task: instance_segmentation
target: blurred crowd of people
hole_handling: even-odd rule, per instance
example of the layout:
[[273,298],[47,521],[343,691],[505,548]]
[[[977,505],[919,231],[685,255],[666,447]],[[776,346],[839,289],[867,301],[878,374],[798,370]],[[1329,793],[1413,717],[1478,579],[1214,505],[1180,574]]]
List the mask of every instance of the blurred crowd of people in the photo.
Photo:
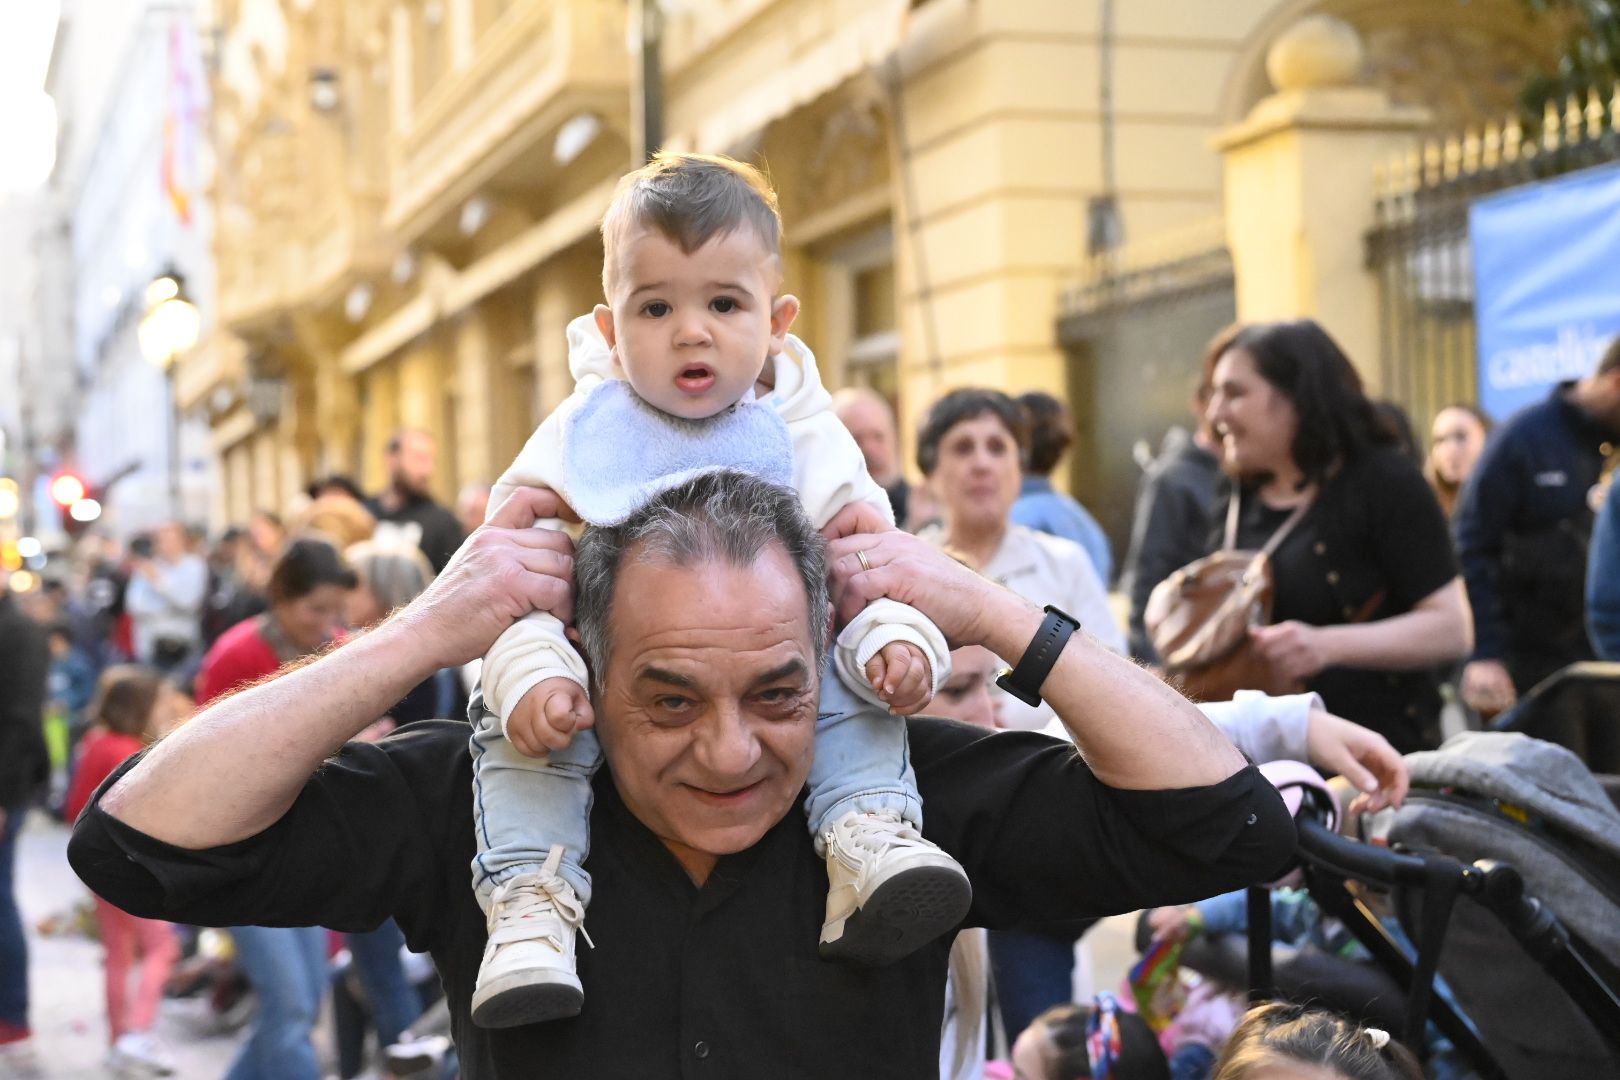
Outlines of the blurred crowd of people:
[[[1448,705],[1465,725],[1504,710],[1568,662],[1620,654],[1620,523],[1604,493],[1620,439],[1620,343],[1593,372],[1497,427],[1473,404],[1457,403],[1433,416],[1425,453],[1401,410],[1368,398],[1354,364],[1316,323],[1304,321],[1233,327],[1210,342],[1185,426],[1171,431],[1142,477],[1129,541],[1117,557],[1096,517],[1054,483],[1075,436],[1068,404],[1048,394],[956,389],[932,405],[911,448],[902,447],[889,401],[868,390],[843,390],[834,403],[903,524],[1024,597],[1070,611],[1100,643],[1149,665],[1161,663],[1146,614],[1155,588],[1182,568],[1220,549],[1259,550],[1288,525],[1270,557],[1276,579],[1269,625],[1255,628],[1252,644],[1280,681],[1266,690],[1316,693],[1329,711],[1378,732],[1403,753],[1437,746]],[[53,761],[52,809],[68,820],[126,759],[215,699],[371,628],[425,589],[487,512],[488,488],[466,488],[451,509],[431,498],[436,445],[426,432],[403,431],[387,447],[388,487],[369,498],[350,477],[324,478],[285,519],[266,510],[212,538],[176,522],[125,543],[92,533],[72,552],[71,571],[24,595],[0,594],[0,707],[8,712],[0,738],[0,1050],[27,1043],[26,953],[11,887],[17,832]],[[279,928],[231,928],[234,962],[258,1006],[229,1077],[319,1077],[322,1057],[344,1078],[371,1069],[453,1076],[454,1054],[430,1013],[436,980],[390,923],[367,935]],[[1113,1042],[1116,1077],[1171,1075],[1161,1040],[1106,1002],[1072,1004],[1073,940],[1005,931],[989,938],[990,984],[1018,1077],[1090,1075],[1081,1047],[1100,1030]],[[123,1075],[165,1075],[173,1069],[152,1030],[162,996],[196,980],[197,931],[138,919],[97,900],[95,918],[105,955],[109,1065]],[[1195,1073],[1238,1078],[1248,1048],[1285,1038],[1381,1053],[1374,1037],[1284,1005],[1249,1014],[1232,1008],[1195,1033],[1209,1052]],[[964,649],[931,711],[989,727],[1042,729],[1054,718],[995,689],[996,656]],[[477,672],[445,670],[416,688],[367,733],[375,738],[416,719],[463,715]],[[329,991],[335,1003],[337,1047],[318,1055],[311,1036]],[[1408,1061],[1383,1053],[1389,1071],[1341,1074],[1411,1076]],[[958,1075],[984,1075],[980,1054]]]

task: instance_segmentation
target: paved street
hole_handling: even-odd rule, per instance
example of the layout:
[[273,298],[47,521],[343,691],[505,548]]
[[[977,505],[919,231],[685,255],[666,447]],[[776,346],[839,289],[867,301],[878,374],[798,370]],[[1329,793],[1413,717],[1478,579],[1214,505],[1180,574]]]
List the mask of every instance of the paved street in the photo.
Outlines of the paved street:
[[[64,910],[87,893],[65,861],[67,828],[36,813],[20,837],[17,872],[19,899],[29,937],[32,1020],[39,1052],[49,1077],[65,1080],[85,1080],[113,1075],[101,1065],[106,1051],[101,958],[98,944],[79,936],[41,937],[36,928],[42,918]],[[172,1051],[182,1078],[203,1080],[222,1076],[234,1052],[235,1037],[198,1038],[188,1020],[190,1001],[166,1002],[157,1031]]]

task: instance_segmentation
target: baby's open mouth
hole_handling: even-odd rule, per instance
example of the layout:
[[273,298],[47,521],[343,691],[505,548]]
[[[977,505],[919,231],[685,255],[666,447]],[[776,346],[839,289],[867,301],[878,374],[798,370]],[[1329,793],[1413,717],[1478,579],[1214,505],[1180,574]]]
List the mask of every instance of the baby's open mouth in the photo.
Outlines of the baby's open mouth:
[[715,378],[713,371],[705,365],[692,365],[681,369],[675,380],[678,388],[688,392],[700,393],[708,389],[713,385]]

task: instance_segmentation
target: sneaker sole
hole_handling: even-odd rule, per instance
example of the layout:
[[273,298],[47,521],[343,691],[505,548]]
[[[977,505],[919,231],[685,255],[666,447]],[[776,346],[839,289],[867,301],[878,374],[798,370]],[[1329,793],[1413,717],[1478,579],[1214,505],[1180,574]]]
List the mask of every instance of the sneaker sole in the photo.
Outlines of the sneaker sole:
[[966,916],[972,900],[971,884],[959,870],[943,866],[924,866],[900,872],[888,880],[845,920],[842,934],[835,940],[822,940],[819,953],[826,958],[871,967],[882,966],[902,959],[937,937],[956,928]]
[[495,980],[475,993],[472,1002],[472,1021],[479,1026],[488,1029],[513,1027],[575,1016],[580,1012],[583,1002],[582,989],[576,978],[571,981],[548,980],[535,982],[532,973],[516,973]]

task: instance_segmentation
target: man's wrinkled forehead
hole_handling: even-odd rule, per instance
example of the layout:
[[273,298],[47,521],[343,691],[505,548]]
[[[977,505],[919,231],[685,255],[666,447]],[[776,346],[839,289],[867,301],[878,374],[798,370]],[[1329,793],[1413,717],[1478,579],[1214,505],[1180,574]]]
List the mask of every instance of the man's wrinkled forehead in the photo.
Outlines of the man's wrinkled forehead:
[[698,649],[713,647],[765,650],[782,643],[800,644],[811,637],[807,598],[789,556],[780,545],[771,545],[751,559],[735,559],[722,552],[709,552],[693,557],[671,552],[644,541],[627,550],[616,586],[610,630],[615,656],[625,648]]

